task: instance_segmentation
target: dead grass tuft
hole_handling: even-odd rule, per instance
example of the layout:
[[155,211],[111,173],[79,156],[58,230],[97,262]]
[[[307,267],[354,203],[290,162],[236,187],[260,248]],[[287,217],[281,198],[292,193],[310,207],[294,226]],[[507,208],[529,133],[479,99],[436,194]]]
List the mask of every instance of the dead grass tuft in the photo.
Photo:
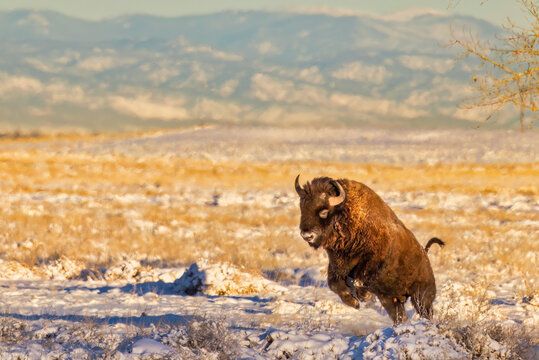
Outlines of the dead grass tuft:
[[532,329],[524,327],[519,324],[502,320],[497,316],[496,309],[488,297],[489,283],[484,281],[478,281],[462,291],[454,291],[444,295],[452,301],[444,302],[435,314],[435,322],[440,329],[468,351],[472,359],[501,359],[505,360],[520,359],[531,359],[533,345],[535,341]]
[[237,359],[239,355],[239,348],[236,340],[232,335],[228,328],[224,319],[211,319],[205,316],[196,316],[184,326],[170,332],[162,341],[176,350],[181,355],[188,356],[189,358],[226,360],[231,359]]

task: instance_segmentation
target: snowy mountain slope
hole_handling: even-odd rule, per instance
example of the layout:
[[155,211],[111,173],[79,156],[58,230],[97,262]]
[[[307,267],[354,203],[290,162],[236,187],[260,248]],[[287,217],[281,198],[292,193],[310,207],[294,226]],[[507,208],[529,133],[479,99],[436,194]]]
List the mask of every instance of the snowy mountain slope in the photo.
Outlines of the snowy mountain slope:
[[[468,60],[455,65],[456,50],[445,47],[450,38],[450,26],[459,31],[467,25],[483,38],[492,38],[501,30],[490,23],[470,17],[447,16],[426,11],[405,17],[375,17],[367,15],[338,16],[322,13],[276,12],[229,12],[207,15],[171,18],[137,15],[93,22],[44,11],[14,11],[0,13],[0,83],[1,107],[0,123],[9,128],[81,128],[100,131],[179,126],[200,123],[300,125],[304,124],[342,126],[366,124],[384,126],[469,126],[470,122],[482,120],[480,114],[458,110],[455,106],[466,94],[472,64]],[[502,124],[510,118],[502,116]]]

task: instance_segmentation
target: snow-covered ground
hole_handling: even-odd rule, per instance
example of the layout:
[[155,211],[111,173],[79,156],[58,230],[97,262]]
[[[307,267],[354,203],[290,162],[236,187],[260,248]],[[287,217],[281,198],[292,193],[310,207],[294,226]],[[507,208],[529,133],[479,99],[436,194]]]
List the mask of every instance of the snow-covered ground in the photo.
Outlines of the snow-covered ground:
[[[539,246],[539,209],[536,180],[538,135],[532,132],[523,135],[507,132],[456,131],[394,132],[387,130],[328,130],[321,133],[311,130],[201,128],[192,130],[92,141],[19,142],[0,144],[0,150],[9,156],[14,151],[39,171],[30,177],[26,165],[15,167],[20,173],[0,178],[1,219],[0,230],[0,359],[416,359],[513,358],[538,356],[539,320],[537,253]],[[435,230],[449,243],[443,250],[435,247],[429,253],[438,284],[434,322],[419,319],[408,304],[409,322],[394,328],[378,301],[371,299],[358,310],[346,306],[328,289],[325,277],[326,258],[323,252],[311,250],[297,234],[297,196],[290,187],[253,188],[197,185],[182,181],[135,188],[129,183],[95,182],[68,165],[66,178],[54,179],[53,167],[31,162],[42,154],[69,154],[88,162],[94,156],[106,156],[124,166],[122,155],[147,160],[149,154],[166,158],[209,159],[219,165],[221,161],[266,162],[289,161],[331,163],[412,165],[417,164],[503,164],[536,163],[522,176],[518,189],[509,187],[481,192],[435,188],[411,190],[397,186],[398,179],[388,179],[378,192],[423,244]],[[161,257],[152,247],[167,239],[181,258],[196,258],[194,262],[179,264]],[[232,262],[252,264],[245,258],[257,243],[268,246],[251,255],[267,264],[258,268],[240,267]],[[117,252],[107,261],[92,263],[100,250]],[[230,214],[242,213],[242,220],[228,225]],[[120,230],[103,226],[111,218]],[[54,242],[54,254],[40,257],[51,247]],[[116,235],[126,242],[112,246]],[[141,243],[130,249],[130,241]],[[219,253],[222,261],[209,255]],[[81,246],[80,254],[71,246]],[[78,218],[90,218],[87,224]]]
[[[105,278],[111,280],[61,280],[62,272],[51,273],[53,280],[38,279],[0,280],[0,301],[3,311],[0,321],[1,359],[114,358],[120,359],[163,358],[328,359],[446,358],[459,359],[470,357],[471,352],[459,339],[456,332],[442,321],[432,323],[414,317],[407,323],[394,328],[379,304],[375,302],[366,303],[358,310],[347,307],[326,287],[320,268],[294,269],[280,269],[288,274],[287,281],[279,283],[262,276],[245,273],[230,265],[206,263],[202,261],[184,269],[160,269],[147,276],[145,282],[134,282],[133,274],[142,269],[139,263],[131,262],[106,272]],[[491,308],[509,329],[535,326],[539,320],[537,299],[518,299],[504,297],[489,301]],[[462,312],[476,312],[473,297],[453,299],[456,288],[465,284],[443,285],[437,303],[448,304],[456,302],[445,314],[466,317]],[[512,349],[502,342],[489,337],[480,341],[484,358],[510,358]],[[494,292],[499,295],[508,285]],[[414,311],[408,306],[409,316]]]
[[[483,131],[479,129],[427,130],[393,129],[373,129],[327,128],[323,129],[313,128],[296,129],[257,127],[250,128],[240,127],[223,127],[205,126],[181,130],[157,132],[147,136],[121,137],[109,138],[96,142],[52,142],[53,146],[67,148],[71,151],[104,154],[114,153],[144,156],[150,154],[166,157],[176,156],[217,160],[268,161],[312,161],[352,163],[376,163],[406,165],[411,164],[464,163],[489,163],[510,162],[515,163],[534,162],[539,158],[538,141],[538,131],[529,131],[522,134],[511,130]],[[32,148],[51,145],[47,142],[0,145],[3,148]]]

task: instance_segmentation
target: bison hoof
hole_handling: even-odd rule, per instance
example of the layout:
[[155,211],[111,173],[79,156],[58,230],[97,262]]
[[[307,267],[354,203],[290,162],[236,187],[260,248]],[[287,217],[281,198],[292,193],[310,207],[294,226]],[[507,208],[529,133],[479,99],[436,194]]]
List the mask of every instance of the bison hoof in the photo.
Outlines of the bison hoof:
[[360,307],[360,302],[350,294],[346,292],[342,292],[344,293],[340,293],[339,295],[344,304],[345,304],[356,309],[359,309]]
[[345,281],[346,285],[350,291],[352,293],[356,291],[356,288],[354,279],[350,277],[346,277]]

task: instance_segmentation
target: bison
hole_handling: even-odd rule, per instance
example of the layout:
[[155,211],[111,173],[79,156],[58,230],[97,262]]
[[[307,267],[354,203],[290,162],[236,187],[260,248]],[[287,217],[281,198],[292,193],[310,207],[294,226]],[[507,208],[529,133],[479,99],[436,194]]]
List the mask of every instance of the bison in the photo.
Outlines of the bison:
[[359,302],[365,300],[370,293],[375,295],[396,325],[407,320],[404,304],[409,297],[419,315],[428,319],[432,319],[432,303],[436,294],[435,280],[427,254],[429,248],[434,242],[443,247],[444,242],[437,238],[432,238],[424,248],[420,245],[411,231],[402,223],[391,209],[375,192],[365,185],[354,180],[342,179],[335,180],[328,177],[318,177],[300,187],[298,175],[295,181],[295,188],[300,198],[301,219],[300,224],[301,237],[312,247],[316,249],[322,247],[327,253],[329,259],[328,270],[328,286],[348,305],[359,309]]

